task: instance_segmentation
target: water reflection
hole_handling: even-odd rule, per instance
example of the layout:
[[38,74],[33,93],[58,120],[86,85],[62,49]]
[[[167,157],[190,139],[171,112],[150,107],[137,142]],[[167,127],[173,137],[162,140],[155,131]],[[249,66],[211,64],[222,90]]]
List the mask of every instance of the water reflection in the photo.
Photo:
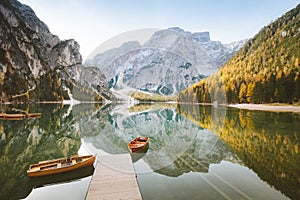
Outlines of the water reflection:
[[[108,154],[128,153],[127,142],[138,136],[151,138],[148,151],[137,160],[135,166],[138,174],[142,174],[139,178],[142,191],[149,190],[142,186],[147,178],[143,174],[155,173],[170,177],[186,177],[186,174],[201,173],[210,174],[211,164],[220,164],[225,161],[246,166],[258,174],[260,178],[288,196],[293,198],[299,194],[297,186],[299,182],[299,156],[298,152],[299,140],[297,135],[298,127],[295,125],[300,116],[286,113],[281,114],[230,109],[221,106],[217,107],[206,106],[168,105],[157,104],[155,105],[139,105],[128,108],[124,105],[110,106],[99,109],[92,115],[78,121],[78,129],[84,142],[95,148],[93,150]],[[262,185],[262,190],[275,198],[284,198],[266,185]],[[240,175],[242,179],[250,179],[253,175],[249,172]],[[262,184],[259,179],[253,181],[257,185]],[[235,197],[235,189],[229,197]],[[255,194],[250,192],[249,197],[254,198]],[[247,188],[241,188],[237,191],[247,190]],[[256,188],[253,184],[246,187]],[[226,187],[227,182],[219,187]],[[167,189],[172,193],[174,189]]]
[[[50,105],[42,105],[36,104],[34,105],[30,105],[30,112],[42,112],[43,114],[41,118],[26,119],[15,121],[5,120],[7,121],[0,121],[0,134],[1,138],[0,143],[0,199],[17,199],[24,198],[29,194],[36,182],[32,182],[27,176],[26,172],[30,164],[39,162],[39,161],[75,155],[80,147],[80,139],[79,134],[76,130],[76,124],[74,121],[74,117],[72,114],[68,114],[68,107],[54,104]],[[5,112],[12,112],[13,108],[22,110],[26,110],[27,105],[11,105],[3,108]]]
[[[29,179],[25,173],[30,164],[45,160],[74,155],[83,149],[88,153],[97,153],[98,155],[128,153],[127,142],[138,136],[150,137],[149,147],[146,153],[139,155],[133,159],[141,191],[144,199],[158,199],[151,195],[166,199],[178,199],[182,198],[197,199],[199,195],[205,199],[226,198],[260,198],[266,195],[275,199],[286,198],[279,191],[291,198],[298,198],[299,194],[300,177],[299,140],[299,132],[298,123],[300,118],[298,114],[261,112],[245,110],[231,109],[225,107],[197,106],[161,104],[146,104],[129,107],[125,105],[111,105],[83,104],[74,106],[50,105],[36,105],[30,106],[30,111],[43,113],[42,117],[37,119],[26,119],[19,121],[0,121],[0,185],[0,199],[16,199],[25,198],[31,191],[33,187],[48,185],[53,185],[42,189],[46,193],[54,190],[53,184],[70,180],[87,180],[81,177],[77,177],[66,180],[54,180],[37,183]],[[72,186],[64,186],[64,192],[72,192]],[[86,192],[88,181],[84,181],[86,186],[82,186],[82,193]],[[4,108],[6,112],[10,111],[14,105]],[[18,105],[16,109],[25,109],[22,105]],[[268,186],[266,182],[273,187]]]
[[300,184],[300,167],[299,146],[300,142],[299,133],[299,127],[300,115],[289,113],[279,113],[256,111],[233,109],[227,109],[226,113],[226,117],[222,124],[216,123],[212,120],[214,113],[211,112],[211,107],[207,106],[198,106],[178,105],[178,112],[200,126],[213,132],[229,146],[232,151],[238,156],[245,165],[257,173],[260,178],[268,183],[291,198],[295,199],[300,196],[299,186]]
[[[155,105],[138,105],[125,110],[123,104],[111,109],[102,110],[100,116],[107,122],[99,125],[99,118],[95,117],[91,117],[87,123],[82,123],[80,128],[84,135],[84,142],[91,144],[98,149],[111,154],[128,153],[127,143],[134,138],[139,136],[151,138],[149,148],[147,154],[143,155],[143,160],[150,167],[149,171],[154,171],[169,176],[178,176],[186,172],[193,171],[207,171],[210,163],[217,163],[230,158],[234,158],[223,142],[219,140],[217,136],[193,123],[182,116],[177,114],[175,105],[153,104]],[[97,134],[92,130],[97,127]],[[104,113],[106,113],[106,119],[103,118]],[[197,159],[197,162],[192,161]]]

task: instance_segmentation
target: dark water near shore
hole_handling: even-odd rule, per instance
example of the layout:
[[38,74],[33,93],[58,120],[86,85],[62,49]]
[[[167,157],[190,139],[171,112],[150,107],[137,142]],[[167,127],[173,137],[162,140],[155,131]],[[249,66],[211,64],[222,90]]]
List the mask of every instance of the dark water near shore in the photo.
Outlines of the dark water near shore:
[[70,173],[63,176],[32,180],[27,177],[26,170],[30,164],[45,160],[79,154],[97,153],[97,155],[128,153],[127,142],[138,136],[150,136],[150,145],[146,154],[140,154],[133,159],[138,181],[142,195],[145,200],[154,199],[281,199],[296,199],[300,197],[300,129],[299,125],[300,115],[291,113],[280,113],[244,110],[222,107],[154,104],[156,105],[141,105],[129,107],[126,105],[104,106],[96,104],[82,104],[71,107],[54,104],[35,104],[30,106],[22,105],[10,105],[1,109],[5,112],[13,112],[17,109],[43,113],[41,118],[12,121],[0,120],[0,186],[0,199],[84,199],[91,179],[92,169],[87,169],[80,172]]

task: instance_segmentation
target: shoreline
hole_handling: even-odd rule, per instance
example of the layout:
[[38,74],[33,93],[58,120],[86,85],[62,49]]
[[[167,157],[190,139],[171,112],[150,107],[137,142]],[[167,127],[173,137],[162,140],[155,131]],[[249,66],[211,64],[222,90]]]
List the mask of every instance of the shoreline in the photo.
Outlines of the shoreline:
[[227,106],[229,107],[242,109],[253,110],[267,111],[276,112],[289,112],[300,113],[300,106],[298,105],[277,104],[228,104]]
[[[243,109],[252,110],[266,111],[275,112],[291,112],[300,114],[300,104],[294,105],[287,104],[281,103],[260,104],[248,104],[244,103],[242,104],[218,104],[221,106],[225,106],[233,108]],[[43,101],[41,102],[31,102],[28,104],[57,104],[68,105],[69,102],[59,101]],[[210,103],[203,103],[181,102],[177,102],[177,104],[185,104],[196,105],[211,106],[215,106],[214,104]],[[24,102],[2,102],[2,105],[23,104],[27,104]],[[80,104],[87,103],[104,103],[102,102],[80,102]],[[163,102],[169,104],[168,103],[174,104],[173,103],[175,102]],[[162,102],[158,102],[161,103],[163,103]],[[150,102],[153,103],[155,102]]]

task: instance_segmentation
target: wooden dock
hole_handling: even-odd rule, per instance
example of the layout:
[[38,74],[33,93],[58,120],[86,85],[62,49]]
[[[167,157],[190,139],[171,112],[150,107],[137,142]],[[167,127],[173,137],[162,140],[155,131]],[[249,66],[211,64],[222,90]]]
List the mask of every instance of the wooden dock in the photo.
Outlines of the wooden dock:
[[86,198],[86,200],[102,200],[106,199],[111,200],[123,199],[134,200],[142,200],[142,198],[136,178],[136,174],[133,166],[130,154],[119,154],[115,155],[98,156],[96,168],[90,184]]

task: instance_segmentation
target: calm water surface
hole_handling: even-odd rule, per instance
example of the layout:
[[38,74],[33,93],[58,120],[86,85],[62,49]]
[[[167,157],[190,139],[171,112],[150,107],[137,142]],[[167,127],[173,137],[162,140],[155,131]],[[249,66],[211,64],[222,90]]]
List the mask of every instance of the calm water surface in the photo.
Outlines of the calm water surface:
[[83,104],[70,107],[53,104],[36,104],[27,106],[23,105],[13,105],[2,107],[2,111],[9,113],[17,109],[43,113],[42,118],[11,121],[0,120],[0,186],[0,199],[85,199],[93,168],[57,176],[40,179],[28,179],[26,172],[29,165],[40,161],[78,154],[97,154],[101,163],[101,155],[128,153],[127,142],[138,136],[150,136],[150,144],[147,152],[132,157],[142,195],[144,200],[160,199],[298,199],[300,195],[299,187],[300,183],[300,130],[299,126],[300,114],[240,110],[232,108],[204,106],[172,105],[157,104],[153,105],[139,105],[130,107],[126,105],[117,105],[103,106],[96,104]]

